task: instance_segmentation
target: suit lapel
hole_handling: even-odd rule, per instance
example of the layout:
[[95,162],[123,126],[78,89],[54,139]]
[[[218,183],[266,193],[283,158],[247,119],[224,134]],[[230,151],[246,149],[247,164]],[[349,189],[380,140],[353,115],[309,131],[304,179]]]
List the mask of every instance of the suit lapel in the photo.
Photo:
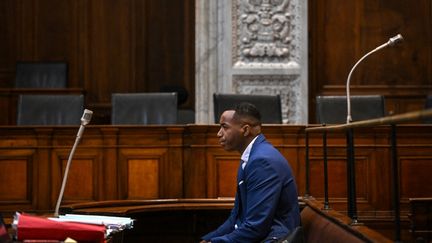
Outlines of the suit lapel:
[[249,159],[247,163],[245,168],[243,170],[242,165],[243,161],[240,161],[240,164],[238,169],[237,180],[237,187],[238,205],[238,209],[237,216],[238,220],[243,221],[246,214],[246,210],[247,206],[246,204],[247,198],[247,177],[245,174],[246,169],[249,164],[254,160],[251,158],[256,147],[257,146],[264,141],[265,141],[265,137],[261,133],[258,138],[255,141],[250,152]]
[[245,183],[244,170],[242,167],[243,160],[242,162],[241,160],[240,165],[238,170],[237,181],[238,207],[239,205],[238,212],[238,218],[242,221],[243,219],[245,206],[246,194]]

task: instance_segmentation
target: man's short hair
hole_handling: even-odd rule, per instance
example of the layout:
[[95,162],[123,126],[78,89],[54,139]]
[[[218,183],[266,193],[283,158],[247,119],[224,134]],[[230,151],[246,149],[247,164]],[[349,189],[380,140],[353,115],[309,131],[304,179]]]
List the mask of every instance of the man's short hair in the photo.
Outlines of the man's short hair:
[[259,111],[253,104],[245,102],[243,102],[241,103],[236,105],[234,111],[235,109],[235,113],[234,116],[238,116],[241,120],[241,118],[245,118],[252,119],[250,120],[254,123],[250,125],[261,125],[261,115]]

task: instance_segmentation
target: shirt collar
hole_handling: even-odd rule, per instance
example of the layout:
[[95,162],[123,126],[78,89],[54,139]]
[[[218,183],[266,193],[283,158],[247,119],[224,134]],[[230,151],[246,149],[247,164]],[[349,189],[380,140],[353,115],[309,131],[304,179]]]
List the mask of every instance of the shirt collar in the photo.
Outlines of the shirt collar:
[[249,154],[250,156],[251,149],[255,141],[258,137],[258,134],[249,144],[246,148],[242,154],[241,159],[243,162],[242,167],[244,168],[249,159]]

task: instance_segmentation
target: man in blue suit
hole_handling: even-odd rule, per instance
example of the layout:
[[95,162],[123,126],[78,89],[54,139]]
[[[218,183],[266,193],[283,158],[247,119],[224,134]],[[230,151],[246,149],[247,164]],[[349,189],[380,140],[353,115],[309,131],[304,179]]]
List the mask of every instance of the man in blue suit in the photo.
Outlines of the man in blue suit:
[[291,169],[287,161],[276,148],[266,141],[265,137],[261,133],[261,117],[256,107],[248,103],[242,103],[233,110],[227,110],[220,117],[220,129],[217,135],[222,146],[228,151],[238,151],[242,155],[237,177],[237,191],[235,199],[235,204],[228,219],[217,229],[202,237],[202,243],[207,242],[215,243],[222,242],[276,242],[287,235],[300,225],[300,218],[296,186]]

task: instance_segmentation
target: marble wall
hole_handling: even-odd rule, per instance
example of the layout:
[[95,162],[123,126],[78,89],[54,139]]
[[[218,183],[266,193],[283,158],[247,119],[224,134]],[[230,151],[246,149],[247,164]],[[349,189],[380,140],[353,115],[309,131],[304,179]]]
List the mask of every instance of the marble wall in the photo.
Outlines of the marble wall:
[[303,124],[308,122],[308,103],[307,30],[307,1],[297,0],[220,0],[216,1],[196,0],[196,81],[196,122],[203,124],[213,123],[213,93],[264,94],[277,94],[281,96],[283,119],[284,123],[295,124]]

